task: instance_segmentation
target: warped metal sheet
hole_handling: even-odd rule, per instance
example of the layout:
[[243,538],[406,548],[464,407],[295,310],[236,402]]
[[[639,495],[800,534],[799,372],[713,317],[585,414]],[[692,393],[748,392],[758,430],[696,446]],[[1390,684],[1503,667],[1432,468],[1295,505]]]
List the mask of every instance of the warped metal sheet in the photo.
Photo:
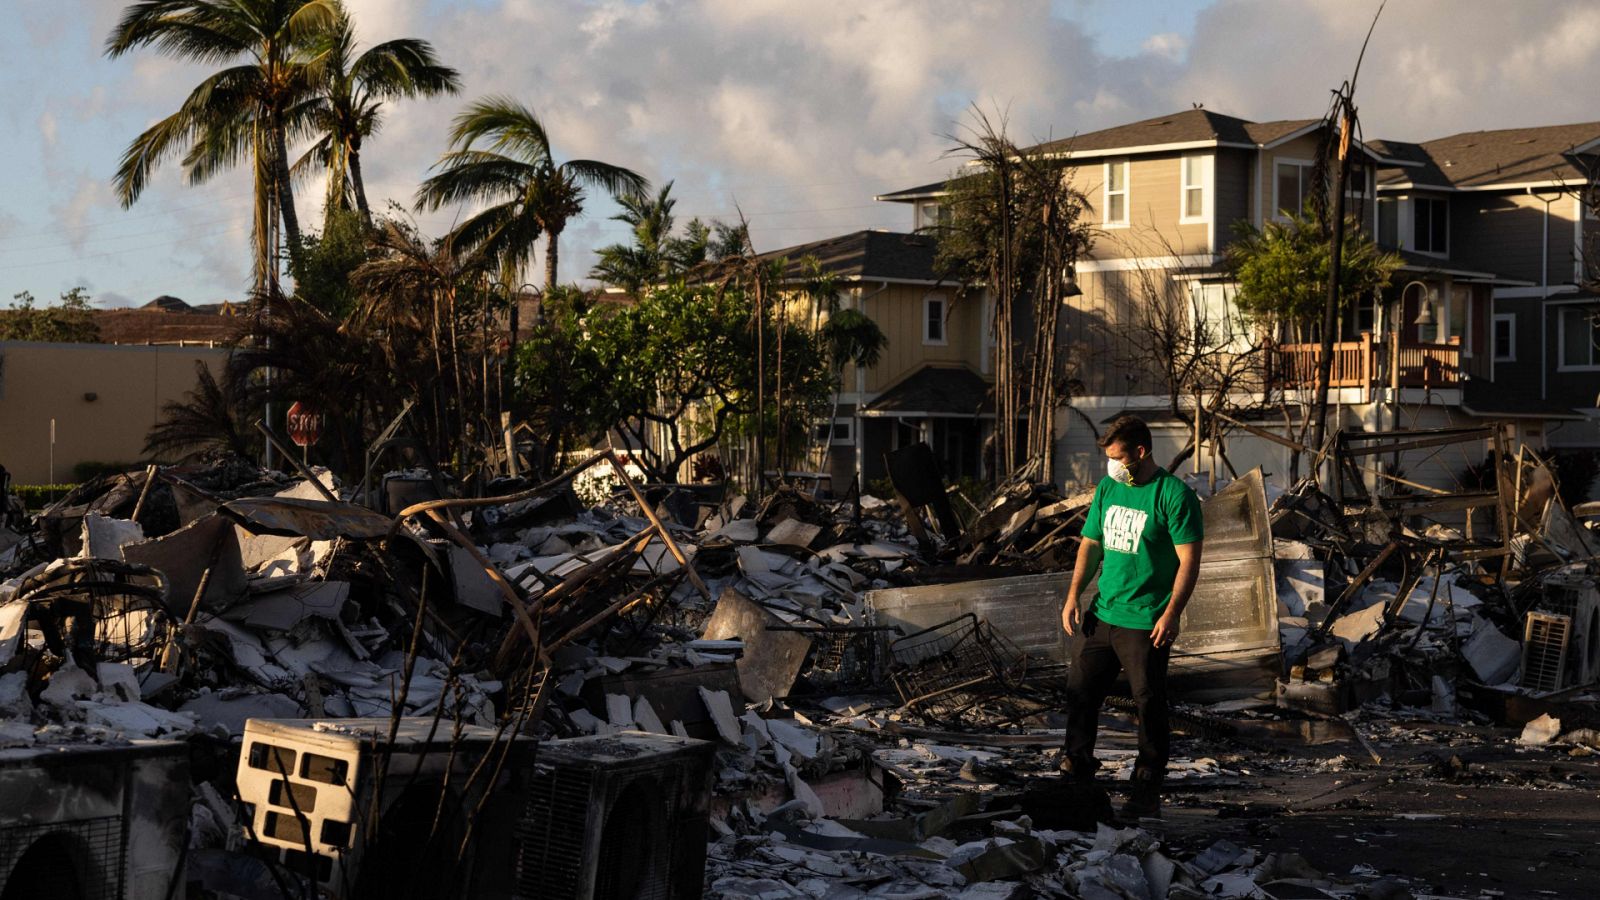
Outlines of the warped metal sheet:
[[[1206,534],[1200,574],[1194,594],[1184,612],[1182,632],[1174,648],[1174,665],[1182,665],[1182,658],[1240,651],[1277,651],[1279,641],[1272,545],[1265,493],[1260,471],[1254,469],[1202,503]],[[975,613],[1028,654],[1060,662],[1068,661],[1068,642],[1060,623],[1060,610],[1070,584],[1070,572],[866,592],[865,599],[875,624],[899,626],[906,633],[937,625],[966,613]],[[1094,597],[1098,579],[1090,583],[1087,596]]]
[[331,540],[342,537],[353,540],[368,540],[386,536],[393,521],[389,517],[357,505],[350,503],[280,497],[258,497],[233,500],[223,505],[220,509],[254,532],[309,537],[315,540]]
[[905,635],[934,626],[967,613],[974,613],[1027,654],[1065,663],[1067,656],[1067,644],[1060,617],[1061,605],[1070,584],[1070,573],[1050,573],[949,584],[868,591],[865,596],[873,624],[899,627]]

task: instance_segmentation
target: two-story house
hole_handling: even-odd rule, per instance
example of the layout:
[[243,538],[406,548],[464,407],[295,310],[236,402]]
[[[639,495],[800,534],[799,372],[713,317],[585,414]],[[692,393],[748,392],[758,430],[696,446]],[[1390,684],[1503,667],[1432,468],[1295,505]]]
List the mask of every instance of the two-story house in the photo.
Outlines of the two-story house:
[[[1065,179],[1083,195],[1096,238],[1076,267],[1077,294],[1063,311],[1061,327],[1074,393],[1070,403],[1084,416],[1058,416],[1057,470],[1066,480],[1091,481],[1103,465],[1089,422],[1102,422],[1125,410],[1142,412],[1153,424],[1159,458],[1166,458],[1189,438],[1180,420],[1170,415],[1173,387],[1155,353],[1149,310],[1159,307],[1204,323],[1209,336],[1224,345],[1249,344],[1252,336],[1231,305],[1233,286],[1223,259],[1241,221],[1255,226],[1301,209],[1312,191],[1315,164],[1326,130],[1320,119],[1256,123],[1204,109],[1192,109],[1036,146],[1024,151],[1057,159]],[[1392,161],[1374,149],[1355,143],[1349,190],[1350,213],[1372,228],[1377,227],[1376,174]],[[936,218],[945,185],[938,183],[879,196],[881,200],[912,204],[917,224]],[[1284,471],[1282,448],[1268,445],[1233,454],[1237,465],[1262,463],[1272,472]],[[1284,355],[1282,369],[1304,375],[1303,347]],[[1262,393],[1266,383],[1236,386]],[[1352,395],[1337,398],[1347,403],[1366,399]],[[1353,333],[1359,324],[1353,315],[1346,328]]]
[[[1403,260],[1385,295],[1341,312],[1331,379],[1334,428],[1391,429],[1516,420],[1514,436],[1535,445],[1600,445],[1590,422],[1600,384],[1600,340],[1591,300],[1576,287],[1585,216],[1574,195],[1586,181],[1600,125],[1468,134],[1420,145],[1353,141],[1346,212]],[[1103,466],[1089,422],[1102,422],[1127,409],[1151,419],[1160,460],[1168,458],[1190,437],[1170,410],[1174,390],[1160,359],[1157,308],[1203,323],[1209,339],[1241,350],[1264,337],[1238,317],[1224,256],[1243,222],[1258,228],[1303,207],[1313,188],[1316,161],[1330,135],[1322,119],[1253,122],[1203,109],[1192,109],[1028,148],[1059,160],[1066,179],[1084,195],[1097,239],[1075,268],[1078,289],[1061,318],[1077,416],[1058,416],[1057,471],[1068,480],[1092,480]],[[1279,416],[1259,423],[1283,436],[1296,435],[1310,408],[1320,347],[1312,337],[1279,331],[1259,353],[1261,377],[1232,385],[1242,404],[1273,405]],[[1286,449],[1236,433],[1227,450],[1237,470],[1258,464],[1281,479],[1289,469]],[[939,182],[878,197],[911,205],[914,226],[935,221],[946,185]],[[1412,476],[1452,487],[1465,458],[1432,461]]]
[[827,445],[822,464],[839,492],[858,477],[863,485],[885,477],[884,453],[921,441],[933,447],[949,478],[984,475],[982,449],[993,428],[993,405],[988,395],[992,349],[981,294],[965,295],[954,284],[940,282],[934,274],[935,240],[928,235],[865,230],[761,254],[765,258],[787,260],[783,279],[792,287],[811,277],[810,260],[835,281],[839,309],[857,309],[876,323],[887,340],[874,366],[845,365],[840,382],[837,407],[830,421],[819,423],[818,443]]
[[[1586,248],[1594,246],[1595,211],[1582,200],[1600,169],[1600,122],[1591,123],[1463,133],[1418,144],[1387,141],[1376,143],[1387,155],[1406,164],[1380,170],[1378,187],[1379,243],[1417,259],[1434,260],[1440,266],[1492,270],[1500,275],[1487,300],[1477,293],[1464,297],[1459,284],[1425,297],[1434,306],[1425,329],[1436,339],[1461,340],[1473,353],[1463,364],[1462,409],[1476,416],[1516,422],[1516,437],[1536,447],[1600,447],[1600,298],[1583,289]],[[1415,288],[1408,297],[1408,316],[1424,296]]]

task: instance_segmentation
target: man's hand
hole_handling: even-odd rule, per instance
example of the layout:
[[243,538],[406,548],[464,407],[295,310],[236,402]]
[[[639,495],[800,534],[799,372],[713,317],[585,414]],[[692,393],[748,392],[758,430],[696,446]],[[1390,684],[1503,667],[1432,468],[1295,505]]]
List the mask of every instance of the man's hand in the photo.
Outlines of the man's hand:
[[1158,648],[1170,646],[1177,639],[1180,629],[1180,616],[1169,611],[1159,619],[1152,630],[1151,635],[1152,644]]
[[1075,635],[1081,622],[1081,614],[1076,597],[1068,596],[1062,610],[1062,624],[1065,632],[1069,637]]

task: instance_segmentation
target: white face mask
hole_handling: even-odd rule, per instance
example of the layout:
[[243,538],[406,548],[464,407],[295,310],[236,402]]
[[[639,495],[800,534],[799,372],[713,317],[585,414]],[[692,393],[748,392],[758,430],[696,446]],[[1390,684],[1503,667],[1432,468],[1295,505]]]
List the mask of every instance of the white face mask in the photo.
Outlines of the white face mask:
[[1133,473],[1120,460],[1107,458],[1107,473],[1112,479],[1121,483],[1131,485],[1133,482]]

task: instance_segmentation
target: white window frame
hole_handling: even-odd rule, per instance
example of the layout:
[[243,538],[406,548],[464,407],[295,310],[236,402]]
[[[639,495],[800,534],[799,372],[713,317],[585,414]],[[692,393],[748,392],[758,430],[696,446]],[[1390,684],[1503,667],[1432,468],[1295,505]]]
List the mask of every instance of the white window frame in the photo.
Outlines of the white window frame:
[[[1590,363],[1585,365],[1568,365],[1564,357],[1566,345],[1565,338],[1566,313],[1575,308],[1582,313],[1585,307],[1574,304],[1557,304],[1557,340],[1556,349],[1558,365],[1557,372],[1587,372],[1600,371],[1600,347],[1595,347],[1592,336],[1590,344]],[[1594,327],[1593,321],[1590,322],[1591,334]]]
[[1289,222],[1289,217],[1284,215],[1279,194],[1279,183],[1277,173],[1278,165],[1294,165],[1301,170],[1299,189],[1302,195],[1300,206],[1292,212],[1298,213],[1303,210],[1305,198],[1306,183],[1305,170],[1315,171],[1315,161],[1288,157],[1273,157],[1273,173],[1271,177],[1273,188],[1272,219],[1278,222]]
[[[1180,157],[1179,202],[1180,224],[1204,224],[1211,220],[1211,204],[1214,167],[1214,156],[1210,154],[1189,154]],[[1199,214],[1190,214],[1188,202],[1189,191],[1200,190]],[[1191,163],[1195,163],[1197,182],[1189,182]]]
[[[1516,342],[1517,318],[1515,313],[1497,313],[1492,316],[1491,350],[1494,362],[1516,362]],[[1500,346],[1498,338],[1499,334],[1498,327],[1502,321],[1509,323],[1508,346],[1504,348]]]
[[1206,323],[1220,326],[1223,330],[1220,342],[1213,347],[1207,348],[1230,353],[1244,353],[1250,349],[1250,324],[1245,321],[1235,305],[1238,289],[1237,282],[1209,282],[1195,281],[1190,283],[1189,311],[1192,329],[1200,325],[1201,311],[1206,305],[1202,294],[1209,288],[1219,289],[1222,296],[1222,311],[1224,318],[1221,323]]
[[[1125,158],[1117,160],[1108,160],[1103,166],[1102,205],[1102,228],[1124,228],[1129,227],[1131,207],[1131,160]],[[1121,166],[1123,170],[1123,188],[1119,191],[1112,191],[1111,186],[1111,174],[1113,166]],[[1123,203],[1122,217],[1118,221],[1110,218],[1111,199],[1113,195],[1121,196]]]
[[[1407,199],[1411,206],[1411,213],[1409,227],[1411,241],[1412,245],[1405,248],[1431,257],[1448,258],[1451,240],[1450,207],[1448,198],[1444,198],[1424,196],[1414,196]],[[1446,238],[1443,250],[1425,250],[1415,245],[1416,241],[1417,206],[1419,202],[1440,203],[1444,204],[1444,215]]]
[[[835,446],[851,445],[855,444],[854,435],[854,419],[849,417],[840,417],[829,420],[819,420],[815,425],[828,428],[828,443]],[[840,427],[844,428],[842,436],[839,431]]]
[[[940,213],[945,205],[941,200],[920,200],[914,206],[914,229],[918,230],[939,224]],[[929,206],[933,207],[933,215],[930,219],[926,211]]]
[[[948,306],[945,294],[926,294],[923,299],[922,312],[922,344],[926,346],[948,346]],[[937,340],[930,335],[930,325],[932,321],[931,308],[936,303],[939,309],[940,334]]]

